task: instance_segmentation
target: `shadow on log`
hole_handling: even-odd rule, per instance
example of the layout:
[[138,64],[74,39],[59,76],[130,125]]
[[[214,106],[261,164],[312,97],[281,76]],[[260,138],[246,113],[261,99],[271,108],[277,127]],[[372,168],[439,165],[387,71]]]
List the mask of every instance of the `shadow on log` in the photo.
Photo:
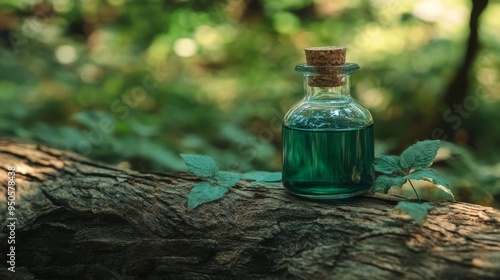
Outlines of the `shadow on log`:
[[[379,195],[367,196],[325,204],[302,200],[289,194],[281,187],[249,186],[249,182],[240,181],[223,199],[187,211],[187,193],[199,179],[187,174],[143,174],[98,163],[77,155],[37,145],[0,140],[1,217],[3,222],[0,237],[0,279],[308,279],[497,279],[500,274],[500,210],[466,203],[434,202],[435,208],[421,228],[406,215],[391,210],[400,198]],[[6,225],[7,168],[16,166],[16,186],[15,273],[8,271],[7,256],[11,246],[6,243],[10,232]]]

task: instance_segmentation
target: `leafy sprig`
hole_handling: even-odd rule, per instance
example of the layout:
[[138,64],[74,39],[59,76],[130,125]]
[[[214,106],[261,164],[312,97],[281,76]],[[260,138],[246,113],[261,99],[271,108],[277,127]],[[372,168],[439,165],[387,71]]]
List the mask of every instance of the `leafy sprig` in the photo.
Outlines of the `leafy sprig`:
[[428,181],[449,195],[454,200],[453,194],[449,189],[449,185],[435,170],[430,167],[436,155],[440,145],[440,140],[426,140],[415,143],[402,152],[400,156],[382,156],[375,159],[374,170],[385,175],[381,175],[376,179],[375,186],[375,191],[382,191],[386,194],[391,187],[401,187],[407,182],[409,182],[419,201],[421,201],[416,190],[411,181],[412,180],[423,180]]
[[420,199],[416,190],[412,183],[412,180],[423,180],[431,182],[433,185],[448,194],[454,200],[453,193],[450,191],[448,183],[438,174],[436,170],[430,168],[437,154],[440,144],[440,140],[425,140],[414,144],[409,147],[398,156],[382,156],[375,159],[374,167],[375,171],[382,173],[376,180],[375,185],[375,190],[387,193],[391,187],[401,187],[407,182],[409,182],[420,204],[405,201],[399,202],[395,209],[405,211],[418,225],[422,225],[423,221],[427,218],[427,212],[434,208],[429,203],[421,203]]
[[217,162],[208,156],[204,155],[181,154],[181,156],[188,167],[190,172],[199,177],[204,179],[204,181],[196,184],[191,190],[188,196],[188,209],[193,209],[202,204],[220,199],[222,197],[228,192],[228,188],[234,186],[239,180],[242,175],[234,173],[219,170]]
[[193,209],[202,204],[214,201],[220,199],[228,192],[229,188],[235,186],[240,179],[250,180],[261,183],[273,183],[281,181],[281,172],[251,171],[245,174],[241,174],[219,170],[217,162],[212,158],[206,155],[185,154],[181,154],[181,156],[191,173],[203,179],[204,180],[193,187],[188,195],[188,209]]

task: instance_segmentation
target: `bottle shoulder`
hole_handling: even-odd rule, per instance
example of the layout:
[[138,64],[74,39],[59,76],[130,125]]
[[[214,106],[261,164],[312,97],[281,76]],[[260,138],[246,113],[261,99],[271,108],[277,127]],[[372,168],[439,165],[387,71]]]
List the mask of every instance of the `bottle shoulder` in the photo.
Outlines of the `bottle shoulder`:
[[303,99],[294,105],[285,116],[283,121],[283,125],[294,128],[313,129],[341,129],[362,128],[373,124],[373,119],[371,113],[355,99],[349,98],[348,102],[313,102]]

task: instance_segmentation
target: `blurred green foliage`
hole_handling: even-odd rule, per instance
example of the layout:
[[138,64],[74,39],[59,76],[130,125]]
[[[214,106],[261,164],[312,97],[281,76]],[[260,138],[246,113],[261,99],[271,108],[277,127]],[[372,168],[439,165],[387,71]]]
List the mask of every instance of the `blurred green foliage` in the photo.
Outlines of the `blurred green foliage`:
[[[302,78],[293,71],[295,65],[304,62],[303,47],[326,45],[344,45],[348,47],[348,60],[362,65],[361,71],[353,75],[353,96],[370,109],[376,122],[377,154],[399,152],[416,139],[407,139],[409,130],[421,140],[431,138],[431,129],[419,127],[419,123],[443,112],[442,95],[465,52],[471,2],[466,0],[422,0],[400,1],[356,0],[293,0],[279,1],[265,0],[191,1],[73,0],[29,1],[5,0],[0,3],[0,137],[30,140],[73,151],[105,162],[147,171],[186,170],[179,153],[207,153],[220,162],[222,170],[280,170],[280,120],[291,105],[302,97]],[[466,91],[480,103],[467,117],[461,117],[460,127],[455,130],[455,144],[449,143],[442,148],[436,165],[444,177],[450,181],[458,200],[500,206],[500,164],[497,157],[500,125],[498,108],[500,97],[500,40],[498,36],[500,5],[499,1],[491,1],[481,18],[480,39],[482,47],[470,75],[472,86]],[[428,188],[422,184],[420,191],[426,193]],[[429,192],[427,197],[440,196]]]

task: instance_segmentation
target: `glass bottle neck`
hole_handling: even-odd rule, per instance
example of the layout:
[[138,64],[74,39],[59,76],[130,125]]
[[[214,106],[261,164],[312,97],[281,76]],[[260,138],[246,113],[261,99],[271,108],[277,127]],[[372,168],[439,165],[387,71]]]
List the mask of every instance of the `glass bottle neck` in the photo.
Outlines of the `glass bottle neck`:
[[342,82],[340,85],[332,86],[315,86],[311,81],[312,76],[304,76],[304,84],[306,96],[306,101],[321,102],[346,103],[350,101],[350,88],[349,75],[345,75],[347,76],[342,77]]

